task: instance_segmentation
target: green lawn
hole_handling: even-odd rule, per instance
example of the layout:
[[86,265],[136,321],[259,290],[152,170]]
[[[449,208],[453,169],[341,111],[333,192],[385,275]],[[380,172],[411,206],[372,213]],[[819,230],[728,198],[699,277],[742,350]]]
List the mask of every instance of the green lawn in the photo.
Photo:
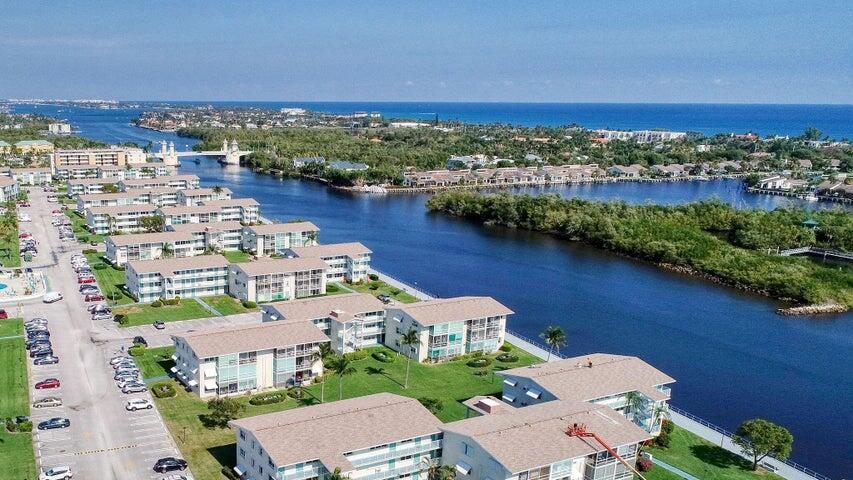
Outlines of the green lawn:
[[205,297],[202,300],[223,315],[231,315],[249,312],[253,311],[257,311],[257,308],[250,309],[243,306],[241,302],[234,298],[228,295],[219,295],[215,296]]
[[251,261],[252,257],[251,253],[240,251],[225,251],[220,253],[231,263],[243,263]]
[[[434,365],[411,363],[410,389],[403,389],[406,363],[404,357],[395,357],[392,363],[379,362],[371,357],[353,362],[358,373],[345,377],[343,385],[343,397],[348,398],[381,392],[391,392],[416,398],[428,396],[441,399],[445,407],[438,415],[443,422],[464,418],[465,408],[460,402],[476,395],[497,394],[502,390],[500,378],[492,373],[496,370],[532,364],[541,360],[515,347],[513,351],[520,359],[512,364],[493,363],[485,376],[474,375],[475,369],[467,366],[463,360]],[[205,428],[201,421],[208,412],[205,402],[179,388],[178,396],[170,399],[155,399],[159,410],[196,478],[220,478],[219,472],[223,465],[234,466],[235,437],[231,429]],[[299,401],[290,398],[282,403],[260,406],[249,405],[247,397],[236,397],[247,406],[241,417],[252,416],[317,403],[321,396],[321,385],[315,385],[305,389],[305,398]],[[170,358],[174,348],[166,347],[146,351],[143,370],[144,375],[155,377],[163,375],[173,364]],[[325,387],[325,401],[335,401],[338,397],[338,379],[330,376]]]
[[88,262],[94,273],[99,286],[102,292],[105,296],[112,291],[117,291],[122,295],[116,300],[109,299],[109,302],[114,305],[121,305],[130,304],[135,302],[125,287],[125,270],[116,268],[109,264],[100,253],[90,253],[86,255]]
[[[0,408],[0,418],[13,417],[19,415],[29,415],[29,405],[27,369],[24,338],[15,338],[0,340]],[[36,479],[35,459],[32,447],[32,435],[27,433],[7,433],[4,426],[0,426],[0,463],[3,467],[4,478],[25,478]],[[16,334],[22,332],[22,320],[18,319],[2,320],[2,331]]]
[[16,319],[6,319],[0,320],[0,338],[5,337],[23,334],[23,323],[20,319]]
[[19,231],[18,227],[16,226],[13,231],[10,231],[0,238],[0,263],[4,267],[8,268],[21,266],[21,259],[18,235]]
[[[781,480],[780,476],[761,470],[755,472],[751,471],[751,464],[745,459],[701,438],[696,435],[675,425],[671,437],[671,445],[666,449],[651,447],[645,448],[655,459],[659,459],[703,480],[754,480],[758,479]],[[667,480],[674,477],[678,478],[657,465],[646,475],[649,480]]]
[[394,299],[402,303],[413,303],[418,301],[418,299],[412,295],[400,289],[391,286],[380,280],[364,282],[344,285],[347,287],[358,292],[365,293],[369,293],[377,297],[383,294],[391,296]]
[[154,307],[150,304],[136,304],[119,307],[113,310],[115,314],[123,314],[128,316],[128,321],[121,327],[128,327],[142,325],[150,325],[156,320],[161,320],[165,322],[170,322],[210,317],[213,315],[194,299],[181,299],[178,305],[165,305],[158,307]]
[[168,374],[168,369],[175,365],[170,356],[174,353],[174,348],[169,346],[164,347],[148,348],[145,350],[144,354],[134,358],[138,366],[139,366],[144,378],[149,379],[164,376]]
[[93,241],[100,243],[102,243],[104,239],[104,235],[97,235],[89,232],[86,227],[86,221],[84,216],[73,209],[65,209],[66,216],[71,220],[73,232],[80,243],[89,243]]

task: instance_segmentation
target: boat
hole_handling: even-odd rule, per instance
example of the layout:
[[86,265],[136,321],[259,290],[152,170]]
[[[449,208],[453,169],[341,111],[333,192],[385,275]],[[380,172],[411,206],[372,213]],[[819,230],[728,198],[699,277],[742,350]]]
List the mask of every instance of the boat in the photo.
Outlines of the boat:
[[820,199],[813,193],[809,193],[809,194],[804,196],[803,199],[809,202],[816,202]]

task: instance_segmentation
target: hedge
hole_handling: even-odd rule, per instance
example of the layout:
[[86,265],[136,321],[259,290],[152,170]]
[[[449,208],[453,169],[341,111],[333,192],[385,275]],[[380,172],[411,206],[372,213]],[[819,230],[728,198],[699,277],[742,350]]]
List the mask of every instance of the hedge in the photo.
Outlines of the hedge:
[[255,406],[262,405],[267,405],[282,402],[286,400],[287,396],[287,392],[276,392],[274,393],[268,393],[256,395],[252,397],[249,401],[250,404]]
[[512,346],[506,342],[499,347],[500,350],[504,352],[508,352],[512,350]]
[[344,354],[344,357],[351,361],[355,361],[364,359],[371,355],[371,351],[367,349],[361,349],[355,351]]
[[486,357],[479,357],[471,360],[466,363],[467,366],[474,368],[481,368],[486,367],[492,364],[492,360]]
[[501,362],[508,363],[517,362],[519,359],[519,357],[515,355],[507,353],[502,353],[496,357],[497,360]]
[[145,346],[142,344],[135,344],[135,345],[131,347],[128,349],[128,353],[132,356],[136,357],[144,355],[145,351]]
[[257,303],[253,301],[243,301],[242,304],[243,307],[249,309],[253,309],[257,307]]
[[177,392],[172,383],[170,382],[159,382],[150,386],[150,389],[153,395],[158,398],[170,398],[176,396]]
[[394,356],[384,351],[372,352],[371,356],[378,361],[385,363],[392,363],[394,360]]
[[149,305],[154,308],[158,308],[163,306],[163,301],[158,299],[154,301]]

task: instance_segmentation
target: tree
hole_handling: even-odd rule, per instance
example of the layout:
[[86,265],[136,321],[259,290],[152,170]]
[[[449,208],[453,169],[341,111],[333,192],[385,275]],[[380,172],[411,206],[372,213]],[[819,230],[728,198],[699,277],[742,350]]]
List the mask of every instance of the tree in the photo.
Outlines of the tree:
[[[334,352],[331,347],[331,343],[323,343],[319,345],[319,349],[313,352],[312,357],[312,363],[317,361],[321,361],[324,365],[334,356]],[[321,384],[321,403],[325,402],[324,401],[325,379]]]
[[805,128],[802,138],[806,140],[819,140],[824,135],[820,130],[812,126]]
[[404,385],[404,388],[408,389],[408,385],[410,366],[411,354],[414,354],[414,350],[413,345],[420,345],[421,339],[418,333],[415,329],[411,329],[401,336],[400,341],[402,345],[409,347],[409,355],[406,355],[407,360],[406,367],[406,373]]
[[437,398],[429,397],[422,397],[417,399],[424,407],[428,409],[431,413],[436,414],[442,410],[443,410],[443,404],[441,400]]
[[339,400],[342,400],[342,389],[343,377],[355,373],[356,369],[352,366],[352,362],[345,355],[336,355],[329,359],[328,368],[336,373],[339,378]]
[[350,480],[351,477],[342,474],[342,471],[340,467],[336,467],[332,472],[326,475],[324,480]]
[[558,326],[548,326],[540,336],[550,348],[549,347],[548,357],[545,361],[550,361],[550,357],[555,349],[559,352],[560,348],[566,345],[567,341],[566,335],[562,328]]
[[751,419],[740,424],[736,431],[732,441],[743,449],[743,453],[752,458],[752,469],[756,470],[759,462],[769,455],[781,460],[785,459],[790,455],[793,442],[793,436],[788,430],[767,420],[761,419]]
[[456,476],[456,471],[454,467],[449,465],[442,465],[439,459],[435,458],[422,458],[423,468],[427,473],[426,480],[455,480]]
[[228,422],[236,418],[244,410],[245,406],[236,399],[228,397],[221,397],[212,399],[208,401],[207,406],[211,413],[207,416],[212,424],[222,428],[226,427]]
[[174,256],[174,248],[173,244],[169,243],[164,243],[161,249],[161,254],[163,258],[168,258]]
[[117,193],[118,191],[118,187],[114,184],[106,184],[102,186],[102,193]]
[[145,231],[149,233],[158,232],[163,232],[165,224],[165,220],[161,216],[155,215],[150,216],[144,216],[139,219],[139,224]]
[[645,405],[645,401],[642,395],[637,391],[632,391],[625,394],[625,400],[628,413],[641,411]]

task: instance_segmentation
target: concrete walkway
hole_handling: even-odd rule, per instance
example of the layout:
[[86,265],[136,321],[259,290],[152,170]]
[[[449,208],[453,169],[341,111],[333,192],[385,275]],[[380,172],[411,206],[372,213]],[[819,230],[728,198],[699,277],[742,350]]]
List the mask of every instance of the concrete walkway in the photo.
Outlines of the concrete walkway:
[[369,273],[378,275],[380,280],[396,288],[398,288],[412,295],[421,300],[429,300],[434,298],[434,297],[422,291],[417,289],[375,269],[371,269]]
[[201,306],[207,310],[212,314],[215,316],[219,316],[220,317],[224,315],[215,309],[210,305],[204,301],[202,297],[198,297],[194,299],[201,305]]
[[687,480],[699,480],[698,478],[678,468],[668,464],[656,458],[654,458],[652,463],[656,466],[660,467],[673,473]]

